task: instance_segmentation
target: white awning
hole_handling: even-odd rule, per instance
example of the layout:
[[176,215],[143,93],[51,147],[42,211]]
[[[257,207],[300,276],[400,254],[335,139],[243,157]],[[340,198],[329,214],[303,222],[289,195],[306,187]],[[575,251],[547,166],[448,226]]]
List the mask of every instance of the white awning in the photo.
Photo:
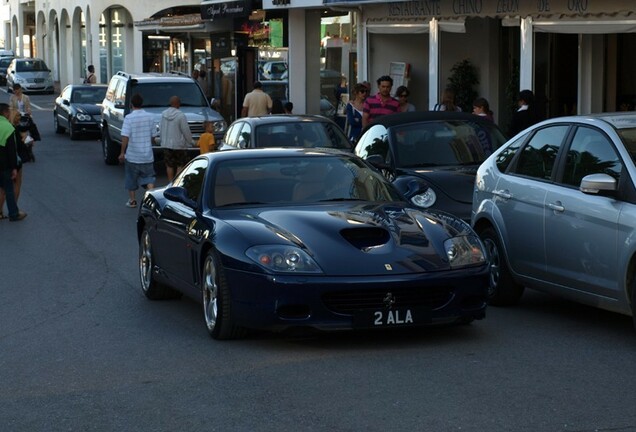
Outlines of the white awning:
[[574,34],[603,34],[626,33],[636,33],[636,20],[589,20],[585,21],[581,20],[573,20],[569,21],[565,20],[533,20],[532,25],[534,33],[535,32]]
[[[383,23],[373,22],[366,24],[367,33],[390,34],[414,34],[429,33],[429,23]],[[452,33],[465,33],[465,21],[463,20],[441,21],[438,23],[440,31]]]

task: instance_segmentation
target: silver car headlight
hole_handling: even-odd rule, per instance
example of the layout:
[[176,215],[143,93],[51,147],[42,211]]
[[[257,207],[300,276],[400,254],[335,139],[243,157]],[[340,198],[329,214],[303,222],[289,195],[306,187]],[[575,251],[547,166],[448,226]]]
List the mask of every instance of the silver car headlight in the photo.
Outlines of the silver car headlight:
[[215,133],[221,133],[225,131],[227,127],[227,125],[225,121],[216,121],[214,122],[213,123],[213,129]]
[[448,239],[444,242],[444,246],[451,268],[458,268],[483,264],[486,260],[486,255],[481,242],[477,236],[471,235],[465,235]]
[[411,198],[411,202],[415,205],[422,208],[428,208],[434,205],[436,201],[436,195],[433,189],[429,187],[426,191],[420,194],[416,195]]
[[246,252],[247,256],[262,267],[270,271],[292,273],[322,273],[322,271],[313,258],[300,248],[294,246],[276,245],[263,245],[249,248]]

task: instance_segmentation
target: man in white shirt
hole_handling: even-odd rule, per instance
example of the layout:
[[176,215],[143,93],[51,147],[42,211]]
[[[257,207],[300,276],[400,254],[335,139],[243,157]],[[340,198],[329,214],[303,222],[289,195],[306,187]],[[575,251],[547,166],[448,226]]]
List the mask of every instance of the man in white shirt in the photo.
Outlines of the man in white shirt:
[[143,99],[140,94],[134,94],[131,98],[132,111],[124,118],[122,129],[122,144],[119,158],[120,162],[125,162],[125,186],[129,193],[129,199],[126,204],[127,207],[133,208],[137,206],[136,191],[140,186],[146,189],[153,189],[155,180],[154,159],[152,148],[152,143],[156,134],[153,116],[141,108],[143,103]]

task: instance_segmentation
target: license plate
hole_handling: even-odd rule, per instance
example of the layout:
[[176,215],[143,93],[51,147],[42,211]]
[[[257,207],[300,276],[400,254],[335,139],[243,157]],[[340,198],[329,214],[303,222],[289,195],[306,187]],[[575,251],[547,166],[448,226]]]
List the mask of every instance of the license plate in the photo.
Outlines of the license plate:
[[430,322],[429,314],[424,310],[420,308],[400,308],[398,309],[386,309],[371,311],[361,311],[353,315],[353,323],[354,327],[371,328],[407,326],[422,324]]

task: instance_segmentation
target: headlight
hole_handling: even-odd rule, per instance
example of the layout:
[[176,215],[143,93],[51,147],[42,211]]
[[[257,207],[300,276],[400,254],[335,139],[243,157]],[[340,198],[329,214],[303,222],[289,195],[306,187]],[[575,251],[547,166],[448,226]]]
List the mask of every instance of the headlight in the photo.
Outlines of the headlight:
[[311,257],[304,251],[298,247],[279,245],[266,245],[262,246],[256,246],[249,248],[246,252],[247,256],[265,269],[277,272],[300,273],[322,273],[322,271]]
[[427,208],[431,207],[436,201],[436,195],[433,189],[429,187],[424,193],[416,195],[411,198],[411,202],[418,207]]
[[92,119],[92,117],[90,115],[82,113],[78,113],[75,118],[79,121],[91,121]]
[[215,121],[213,124],[213,126],[214,132],[219,133],[224,132],[227,126],[226,122],[224,121]]
[[14,82],[17,83],[26,83],[26,80],[18,76],[15,76],[14,78]]
[[456,237],[445,240],[444,246],[451,268],[457,268],[482,264],[486,261],[485,255],[482,244],[478,237],[471,235]]

